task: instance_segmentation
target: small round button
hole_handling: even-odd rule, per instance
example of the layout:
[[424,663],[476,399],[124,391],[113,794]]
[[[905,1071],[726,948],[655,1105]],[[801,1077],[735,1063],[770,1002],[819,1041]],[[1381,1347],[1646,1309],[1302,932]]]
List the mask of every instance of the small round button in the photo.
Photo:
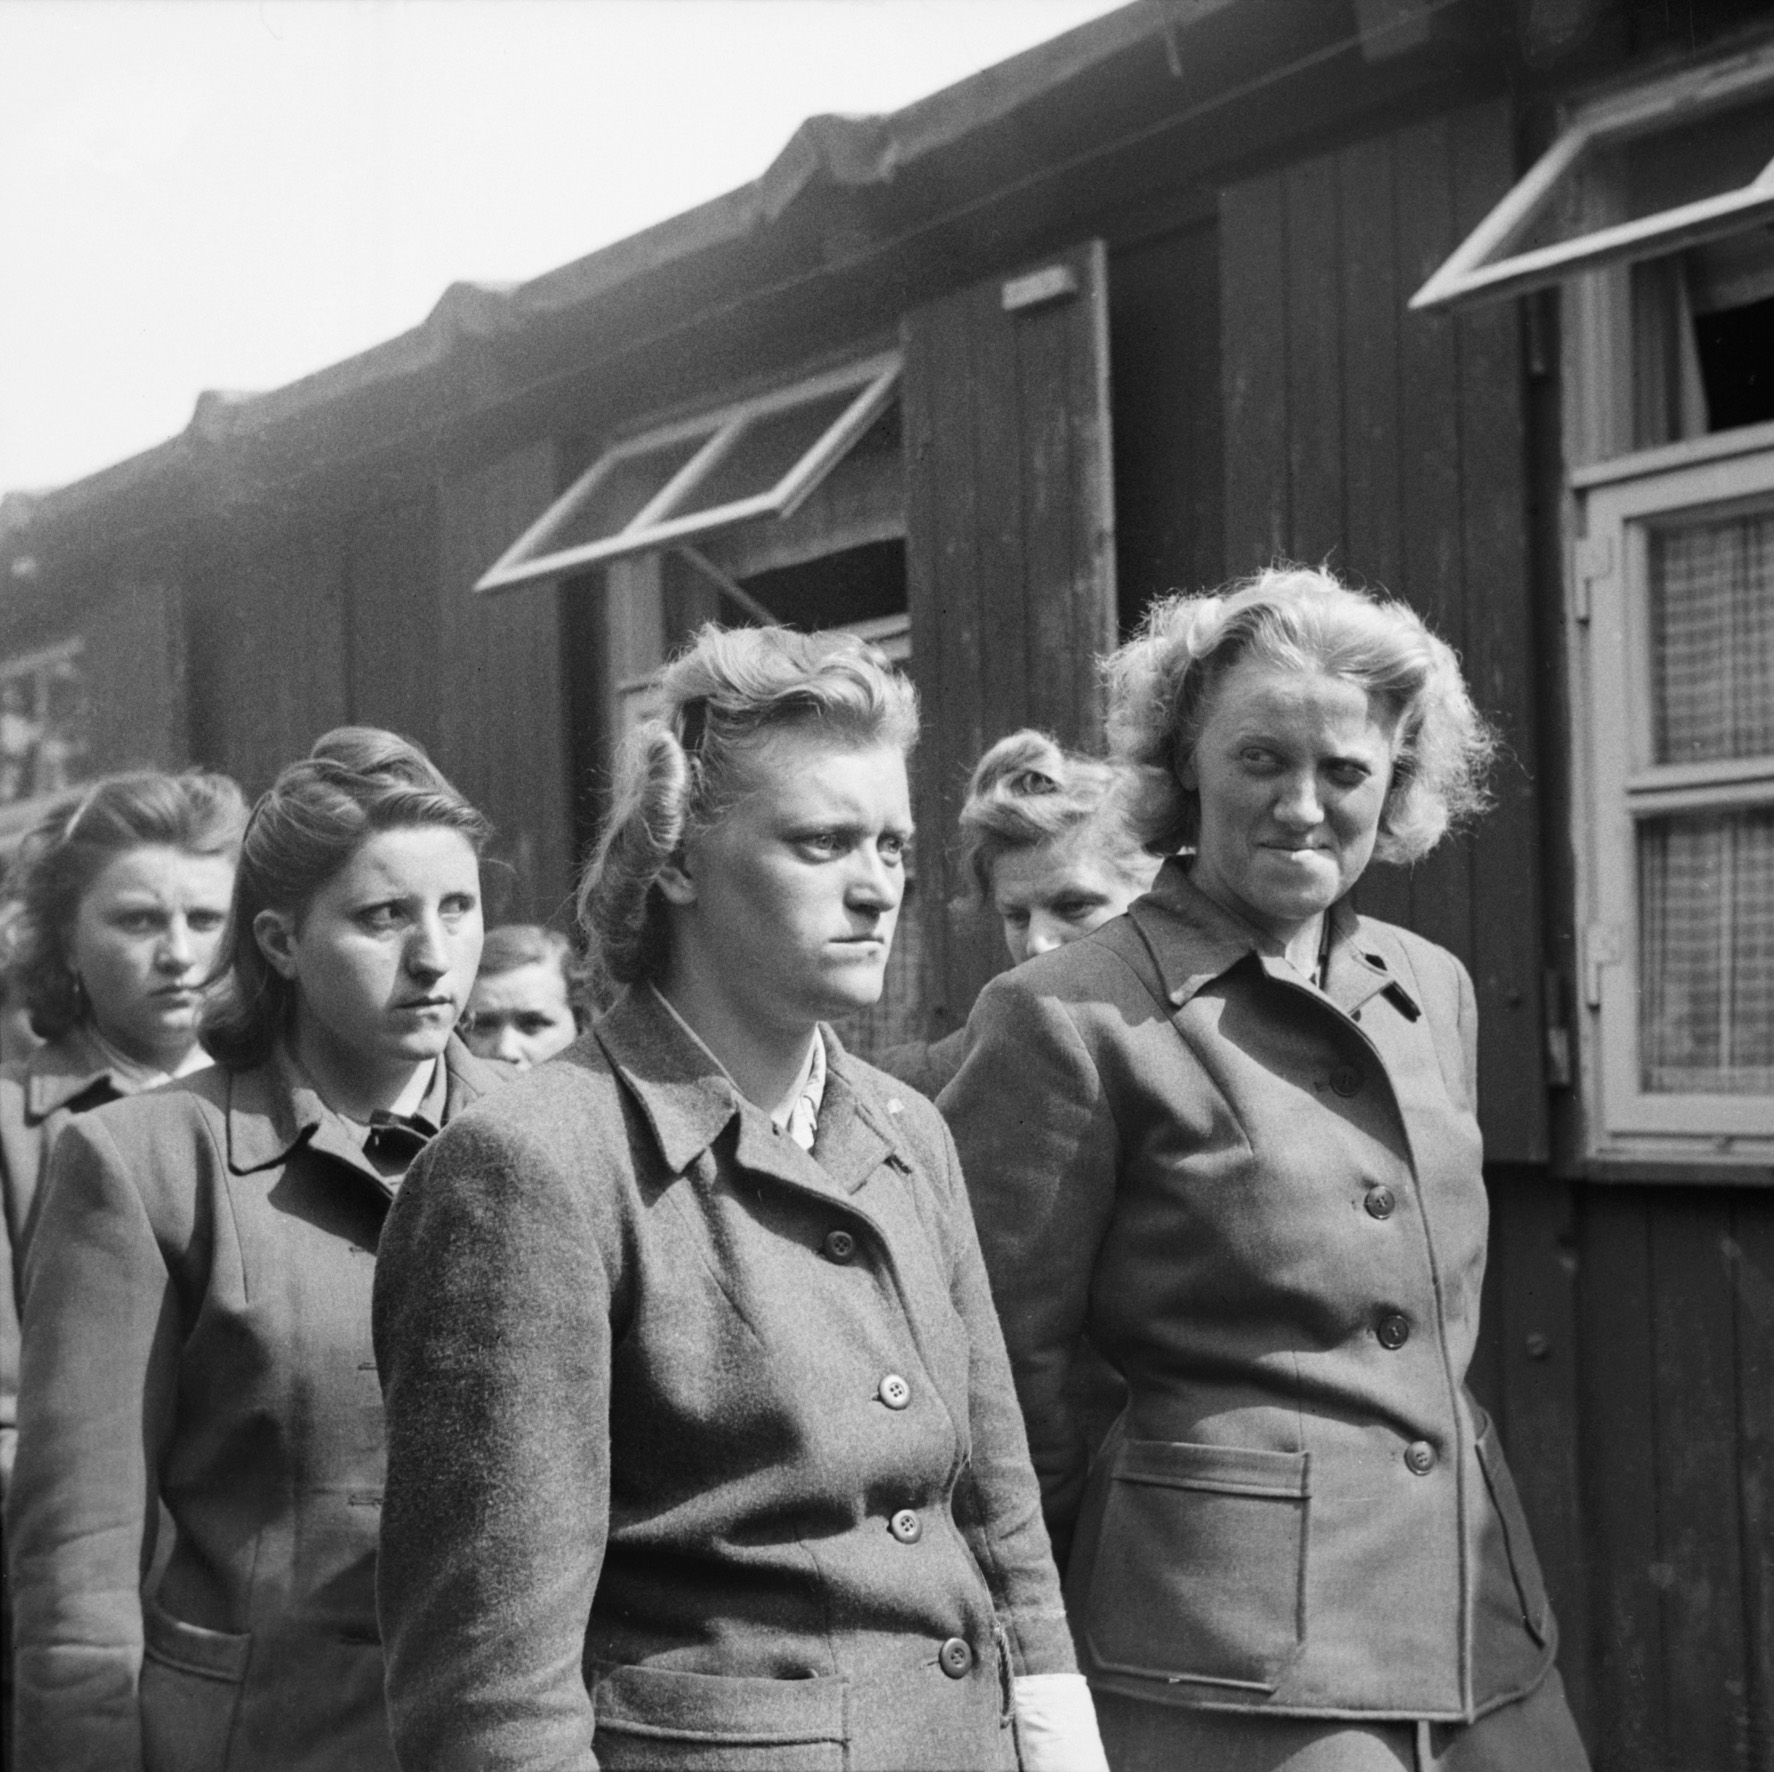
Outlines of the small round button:
[[1427,1441],[1416,1441],[1407,1446],[1404,1456],[1408,1469],[1419,1476],[1428,1474],[1434,1467],[1437,1461],[1435,1449]]
[[853,1260],[856,1252],[856,1239],[850,1232],[842,1229],[832,1229],[823,1240],[822,1249],[826,1258],[836,1264],[848,1264]]
[[1408,1342],[1410,1335],[1410,1324],[1402,1314],[1390,1313],[1380,1318],[1376,1328],[1377,1337],[1383,1347],[1394,1351],[1401,1348]]
[[1392,1190],[1382,1185],[1371,1188],[1365,1196],[1364,1203],[1366,1211],[1374,1218],[1382,1220],[1391,1217],[1396,1205],[1396,1198]]
[[878,1387],[879,1400],[890,1409],[897,1411],[905,1409],[911,1400],[911,1387],[904,1377],[896,1373],[889,1373],[882,1378]]
[[947,1677],[958,1680],[964,1678],[971,1670],[974,1658],[972,1649],[962,1638],[952,1637],[942,1644],[938,1653],[939,1664]]
[[894,1512],[889,1521],[889,1531],[896,1540],[903,1544],[915,1544],[922,1536],[922,1523],[916,1512],[908,1508]]
[[1350,1097],[1357,1093],[1362,1085],[1363,1078],[1360,1068],[1352,1064],[1344,1064],[1334,1067],[1330,1073],[1329,1082],[1334,1092],[1343,1097]]

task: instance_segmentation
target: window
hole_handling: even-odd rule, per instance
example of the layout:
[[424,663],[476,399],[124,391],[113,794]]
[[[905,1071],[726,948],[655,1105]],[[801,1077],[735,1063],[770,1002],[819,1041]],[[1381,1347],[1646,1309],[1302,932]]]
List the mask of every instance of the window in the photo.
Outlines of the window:
[[789,517],[817,489],[890,406],[899,377],[899,357],[888,353],[612,444],[476,584],[477,591],[490,591],[716,534],[757,519]]
[[0,663],[0,845],[14,840],[42,815],[54,798],[86,778],[90,719],[81,665],[81,642],[76,639]]
[[1765,46],[1740,57],[1583,107],[1544,155],[1411,299],[1415,309],[1455,306],[1556,284],[1575,272],[1666,255],[1774,221],[1774,135],[1767,104],[1774,87],[1774,49]]

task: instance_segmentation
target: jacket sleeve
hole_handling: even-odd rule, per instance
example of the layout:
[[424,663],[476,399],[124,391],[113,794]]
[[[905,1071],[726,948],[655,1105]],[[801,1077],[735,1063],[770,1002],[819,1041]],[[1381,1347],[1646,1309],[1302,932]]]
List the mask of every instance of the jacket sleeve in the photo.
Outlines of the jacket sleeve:
[[991,1590],[997,1615],[1009,1638],[1015,1675],[1073,1672],[1074,1653],[1011,1372],[953,1140],[943,1131],[955,1255],[950,1291],[969,1338],[971,1459],[960,1485],[958,1517]]
[[173,1281],[129,1165],[96,1114],[82,1117],[57,1140],[26,1262],[19,1444],[6,1518],[15,1612],[16,1762],[23,1772],[131,1772],[142,1765],[139,1693],[143,1632],[141,1589],[155,1498],[157,1455],[174,1408],[179,1354],[178,1309]]
[[597,1160],[497,1113],[499,1096],[447,1126],[404,1182],[380,1243],[373,1308],[374,1343],[386,1401],[389,1462],[377,1573],[391,1730],[400,1765],[430,1772],[581,1772],[593,1766],[593,1712],[582,1672],[586,1628],[605,1550],[609,1496],[610,1277],[581,1179]]
[[1064,1003],[1028,991],[1009,973],[986,988],[969,1024],[966,1060],[939,1103],[955,1137],[1022,1409],[1049,1530],[1063,1561],[1081,1499],[1091,1453],[1085,1425],[1076,1418],[1068,1379],[1085,1325],[1092,1271],[1113,1207],[1120,1146],[1102,1079]]

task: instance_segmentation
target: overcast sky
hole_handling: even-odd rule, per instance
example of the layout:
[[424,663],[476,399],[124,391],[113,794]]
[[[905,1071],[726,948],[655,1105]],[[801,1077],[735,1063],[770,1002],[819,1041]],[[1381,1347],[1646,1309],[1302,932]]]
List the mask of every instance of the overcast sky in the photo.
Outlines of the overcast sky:
[[182,430],[201,388],[272,388],[417,324],[453,279],[525,279],[758,176],[807,114],[888,111],[1113,8],[1121,0],[0,0],[0,489],[59,485]]

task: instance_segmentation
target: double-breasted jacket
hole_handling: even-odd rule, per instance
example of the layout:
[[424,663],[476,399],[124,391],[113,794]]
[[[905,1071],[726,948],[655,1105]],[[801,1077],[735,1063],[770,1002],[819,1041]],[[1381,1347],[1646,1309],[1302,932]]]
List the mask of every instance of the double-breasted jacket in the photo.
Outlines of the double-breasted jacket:
[[[57,1140],[27,1259],[20,1448],[6,1519],[15,1601],[18,1766],[38,1772],[392,1772],[374,1601],[374,1562],[386,1458],[370,1331],[374,1259],[391,1190],[345,1127],[279,1056],[237,1074],[218,1067],[78,1117]],[[452,1040],[446,1056],[451,1114],[501,1077]],[[142,1592],[161,1516],[175,1535],[155,1592]]]
[[[1408,933],[1337,906],[1323,990],[1259,947],[1257,933],[1204,898],[1175,859],[1126,918],[994,980],[974,1009],[965,1064],[940,1101],[961,1151],[1056,1541],[1071,1541],[1066,1588],[1082,1665],[1098,1686],[1159,1702],[1321,1716],[1470,1719],[1535,1688],[1551,1662],[1554,1627],[1524,1520],[1494,1431],[1464,1386],[1476,1334],[1488,1219],[1474,1106],[1476,1015],[1471,982],[1452,955]],[[1118,1428],[1093,1462],[1068,1400],[1064,1374],[1081,1331],[1126,1375],[1131,1400]]]
[[1014,1766],[1009,1680],[1075,1666],[1023,1431],[952,1142],[931,1105],[828,1042],[829,1072],[810,1155],[751,1104],[649,986],[635,986],[577,1046],[465,1113],[424,1153],[391,1214],[377,1277],[375,1325],[390,1431],[390,1474],[379,1575],[393,1733],[403,1763],[433,1772],[583,1772],[587,1767],[890,1768]]

